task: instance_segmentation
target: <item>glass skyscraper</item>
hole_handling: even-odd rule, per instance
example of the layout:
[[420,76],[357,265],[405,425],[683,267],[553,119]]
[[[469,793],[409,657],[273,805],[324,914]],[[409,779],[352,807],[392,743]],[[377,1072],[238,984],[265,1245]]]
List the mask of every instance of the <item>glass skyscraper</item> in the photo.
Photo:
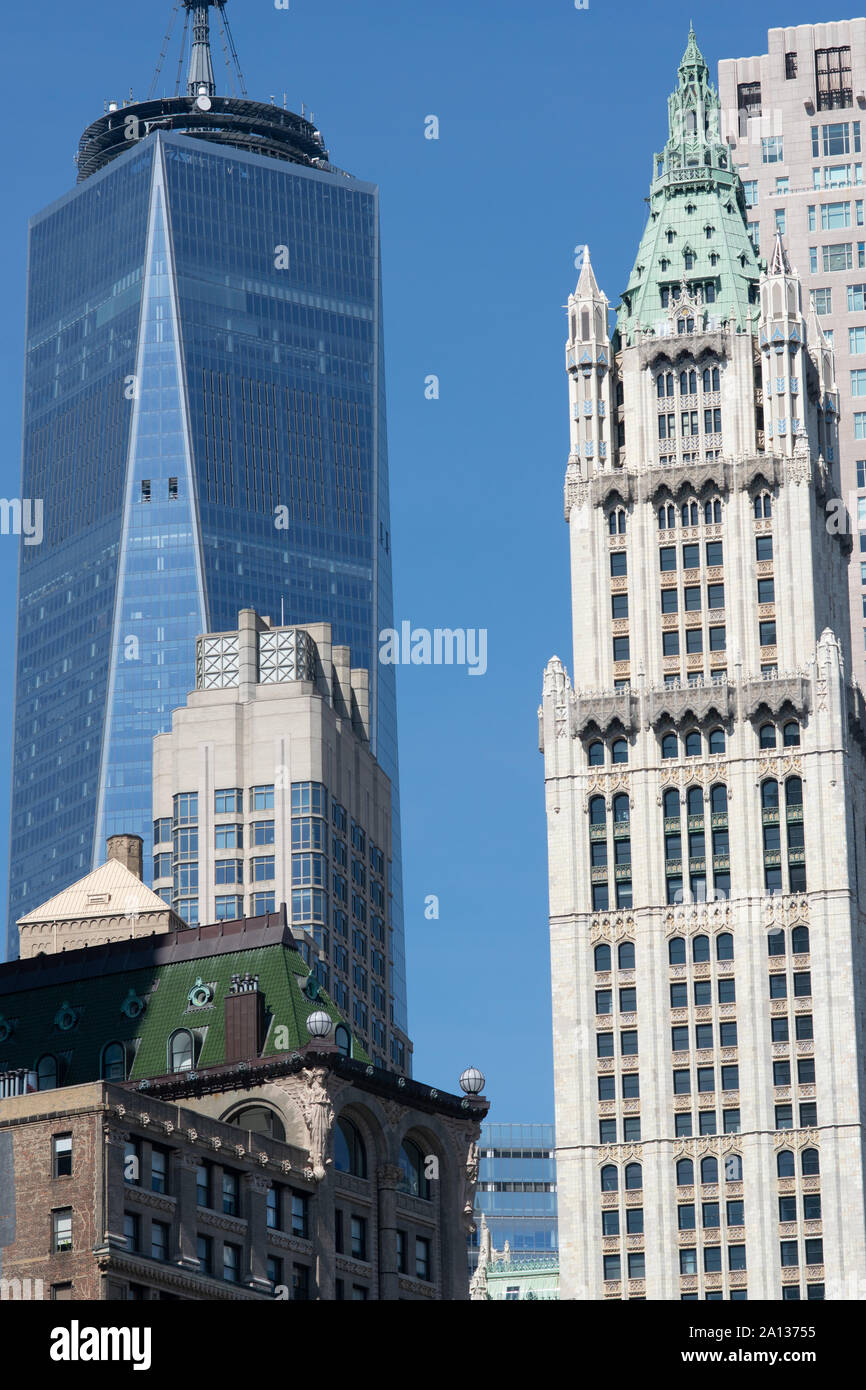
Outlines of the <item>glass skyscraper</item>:
[[477,1258],[481,1217],[485,1218],[495,1250],[502,1251],[507,1241],[512,1252],[530,1255],[554,1254],[558,1248],[558,1237],[554,1126],[550,1124],[515,1123],[487,1123],[482,1126],[478,1183],[474,1205],[476,1228],[470,1240],[470,1265],[474,1268]]
[[395,1023],[406,1030],[394,667],[378,664],[378,632],[393,624],[377,189],[333,167],[312,123],[277,107],[215,94],[205,6],[183,1],[195,24],[187,94],[111,109],[81,137],[78,186],[32,220],[29,240],[22,498],[44,500],[44,541],[23,547],[19,577],[8,949],[17,953],[16,919],[103,861],[106,836],[131,830],[142,836],[150,863],[152,739],[194,687],[195,636],[235,628],[245,606],[287,622],[330,621],[336,637],[370,673],[372,749],[393,784],[392,943]]

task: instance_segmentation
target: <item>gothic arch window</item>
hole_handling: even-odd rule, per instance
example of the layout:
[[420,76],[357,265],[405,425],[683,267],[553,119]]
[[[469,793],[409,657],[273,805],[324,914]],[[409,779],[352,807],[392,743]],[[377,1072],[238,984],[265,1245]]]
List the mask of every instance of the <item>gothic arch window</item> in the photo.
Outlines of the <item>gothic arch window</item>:
[[666,237],[668,244],[673,244],[676,234],[673,230],[669,229],[666,233]]
[[603,1166],[601,1170],[601,1188],[602,1192],[614,1192],[618,1190],[618,1171],[615,1165],[608,1164]]
[[713,235],[715,230],[713,226],[708,224],[704,228],[706,240],[710,240]]
[[763,810],[769,810],[778,809],[779,803],[779,783],[774,779],[768,779],[761,783],[761,805]]
[[611,749],[613,763],[628,763],[628,745],[626,739],[622,738],[614,739]]
[[609,972],[611,969],[611,948],[609,944],[605,943],[601,943],[594,948],[594,967],[596,972]]
[[193,1035],[188,1029],[179,1029],[170,1035],[168,1043],[168,1070],[174,1073],[193,1069],[194,1061],[194,1040]]
[[37,1091],[56,1089],[58,1082],[58,1067],[57,1058],[50,1054],[42,1056],[37,1064]]
[[642,1166],[638,1163],[628,1163],[625,1168],[625,1186],[626,1190],[637,1190],[642,1188]]
[[348,1173],[360,1178],[367,1178],[367,1160],[366,1149],[358,1127],[347,1117],[339,1117],[334,1128],[334,1167],[336,1171]]
[[[605,748],[603,742],[596,740],[589,744],[588,753],[588,761],[590,766],[603,766],[605,761]],[[600,798],[595,799],[600,801]]]
[[601,796],[593,796],[589,803],[589,816],[591,825],[604,825],[606,818],[606,811],[604,798]]
[[718,961],[730,961],[734,959],[734,942],[733,935],[727,931],[719,934],[716,940],[716,957]]
[[625,534],[627,525],[627,515],[624,508],[616,508],[609,513],[608,521],[609,535]]
[[614,821],[617,823],[627,823],[630,819],[630,804],[628,794],[621,793],[614,797],[612,805]]
[[689,816],[703,816],[703,792],[701,787],[693,785],[688,788],[686,800],[687,802],[687,812]]
[[776,747],[777,739],[777,734],[775,725],[771,723],[766,723],[760,726],[759,733],[759,747],[762,749],[770,749]]
[[820,1172],[820,1160],[818,1150],[813,1148],[803,1149],[801,1156],[801,1171],[803,1176],[817,1176]]
[[808,954],[810,950],[809,928],[804,925],[799,925],[792,930],[792,952],[795,954]]
[[674,394],[674,377],[672,372],[668,371],[660,373],[657,379],[657,393],[660,398],[666,397],[672,397]]
[[701,1160],[700,1171],[702,1184],[718,1184],[718,1161],[716,1157],[712,1156],[706,1156]]
[[666,272],[669,269],[670,263],[668,259],[663,256],[660,261],[660,268],[662,272]]
[[695,205],[691,203],[687,204],[685,209],[687,214],[693,214],[696,210]]
[[679,1187],[690,1187],[694,1185],[694,1165],[691,1159],[685,1158],[677,1161],[676,1168],[676,1185]]
[[633,942],[629,941],[623,941],[618,944],[617,952],[618,960],[618,965],[620,970],[634,970],[635,966],[635,946]]
[[686,947],[685,938],[679,936],[675,936],[669,939],[668,953],[670,965],[682,965],[686,964]]
[[702,376],[702,384],[704,392],[717,392],[720,388],[720,375],[718,366],[704,368]]
[[101,1078],[107,1081],[121,1081],[126,1080],[126,1050],[121,1042],[111,1042],[103,1048],[101,1060]]
[[661,755],[663,759],[675,759],[678,755],[678,741],[675,733],[669,732],[664,735],[661,742]]
[[754,515],[756,519],[767,518],[771,517],[772,513],[772,500],[769,492],[764,492],[757,495],[754,500]]
[[725,752],[726,742],[724,730],[721,728],[716,728],[711,730],[708,736],[708,750],[710,754],[722,754]]
[[728,808],[727,789],[725,784],[714,784],[711,789],[710,796],[710,800],[711,812],[715,814],[726,814]]
[[684,250],[684,268],[687,272],[694,268],[695,260],[695,254],[690,250]]
[[743,1175],[743,1166],[741,1154],[729,1154],[725,1160],[725,1177],[727,1182],[737,1182],[742,1181]]
[[701,737],[699,731],[695,730],[691,730],[686,733],[685,740],[685,751],[686,757],[700,757],[702,752],[701,745]]
[[664,793],[663,802],[663,813],[666,818],[672,819],[679,818],[680,814],[680,802],[678,790],[673,789],[669,789]]
[[706,501],[704,508],[704,518],[705,524],[720,524],[722,517],[722,506],[720,498],[716,498]]
[[679,384],[681,394],[695,394],[697,390],[697,377],[694,368],[689,370],[682,370],[679,375]]
[[786,747],[799,746],[801,741],[800,734],[800,726],[797,720],[785,722],[783,729],[783,745]]
[[780,1178],[790,1178],[795,1176],[795,1161],[793,1152],[789,1150],[781,1150],[777,1156],[777,1176]]
[[699,934],[692,938],[692,957],[693,963],[708,963],[710,960],[710,944],[709,937],[704,934]]
[[693,501],[690,503],[684,503],[681,507],[681,522],[684,527],[697,526],[699,522],[699,513],[697,501]]
[[787,778],[785,785],[785,798],[787,807],[798,806],[802,806],[803,802],[802,785],[802,780],[796,776]]

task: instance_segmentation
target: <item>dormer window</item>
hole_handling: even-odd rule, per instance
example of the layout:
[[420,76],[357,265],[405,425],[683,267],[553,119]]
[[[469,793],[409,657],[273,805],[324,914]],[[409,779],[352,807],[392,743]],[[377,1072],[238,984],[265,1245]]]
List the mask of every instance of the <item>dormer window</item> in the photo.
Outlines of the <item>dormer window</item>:
[[666,258],[662,258],[660,262],[660,267],[663,272],[665,272],[668,270],[670,263]]
[[673,244],[675,236],[675,232],[669,229],[666,234],[668,244]]
[[711,239],[714,233],[714,226],[708,225],[704,227],[706,239]]
[[719,255],[714,252],[710,254],[709,258],[711,266],[715,267],[719,261]]
[[694,254],[691,250],[684,251],[684,268],[688,271],[694,269],[695,258]]
[[696,210],[696,206],[690,203],[686,205],[686,210],[687,214],[693,214]]

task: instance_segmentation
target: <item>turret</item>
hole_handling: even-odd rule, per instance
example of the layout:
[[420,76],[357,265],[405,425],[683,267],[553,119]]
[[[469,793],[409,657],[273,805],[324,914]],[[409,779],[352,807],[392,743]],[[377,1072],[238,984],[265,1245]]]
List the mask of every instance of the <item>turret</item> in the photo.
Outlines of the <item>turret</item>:
[[566,348],[566,362],[570,378],[571,432],[570,464],[579,463],[584,477],[612,467],[610,374],[611,348],[608,321],[609,301],[598,286],[590,260],[589,248],[585,247],[582,265],[576,289],[568,301],[569,336]]

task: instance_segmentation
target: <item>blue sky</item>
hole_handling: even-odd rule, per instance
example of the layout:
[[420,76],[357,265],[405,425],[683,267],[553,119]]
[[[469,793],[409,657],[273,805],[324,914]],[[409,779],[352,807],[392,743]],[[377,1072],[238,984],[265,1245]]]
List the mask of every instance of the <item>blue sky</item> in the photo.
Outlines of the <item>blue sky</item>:
[[[536,718],[543,666],[555,651],[571,666],[567,538],[561,492],[568,441],[563,305],[575,281],[573,247],[588,241],[599,282],[615,305],[643,229],[652,154],[666,137],[666,102],[687,37],[692,5],[676,0],[657,6],[596,0],[578,12],[571,0],[295,0],[279,11],[271,0],[233,0],[228,9],[250,97],[311,106],[335,163],[380,186],[396,617],[422,627],[487,628],[489,665],[483,677],[449,667],[399,667],[398,678],[409,1006],[418,1077],[451,1091],[466,1064],[481,1066],[498,1121],[553,1119],[543,773]],[[0,248],[6,283],[0,333],[0,495],[19,493],[22,346],[27,218],[74,184],[77,137],[109,100],[147,93],[170,11],[170,0],[119,6],[112,0],[41,0],[40,5],[7,4],[4,16],[6,133]],[[732,1],[695,18],[699,42],[713,70],[719,58],[765,52],[767,27],[850,17],[836,5]],[[0,784],[8,787],[14,651],[15,540],[0,535],[0,640],[8,658],[0,667]],[[0,901],[5,906],[7,802],[0,807]],[[424,399],[427,375],[440,377],[439,400]],[[439,140],[423,138],[428,115],[439,118]],[[439,920],[425,919],[425,898],[439,897]],[[175,70],[169,59],[163,73],[172,90]]]

